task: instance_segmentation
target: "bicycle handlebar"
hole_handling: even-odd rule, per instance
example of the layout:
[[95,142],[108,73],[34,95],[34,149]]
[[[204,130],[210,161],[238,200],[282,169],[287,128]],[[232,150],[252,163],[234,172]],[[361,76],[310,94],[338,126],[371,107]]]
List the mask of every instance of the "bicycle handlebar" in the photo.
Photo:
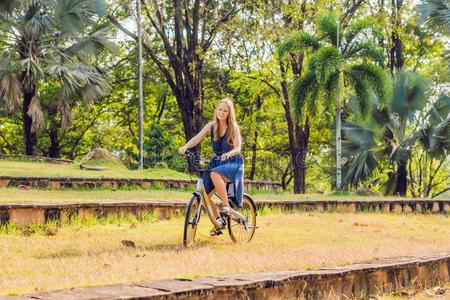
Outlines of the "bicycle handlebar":
[[195,161],[196,155],[195,157],[195,153],[189,150],[186,150],[186,152],[184,154],[189,160],[190,161],[192,166],[193,166],[195,171],[197,171],[201,173],[205,172],[209,169],[208,168],[204,169],[198,167],[201,162],[201,160],[197,161]]

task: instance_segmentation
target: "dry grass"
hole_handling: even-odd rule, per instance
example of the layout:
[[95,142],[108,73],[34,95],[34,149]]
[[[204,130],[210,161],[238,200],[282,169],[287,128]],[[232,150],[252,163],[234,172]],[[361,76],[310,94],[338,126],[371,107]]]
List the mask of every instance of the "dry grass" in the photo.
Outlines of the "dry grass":
[[[41,190],[37,189],[21,190],[14,188],[0,188],[0,202],[12,202],[16,203],[37,202],[53,203],[70,202],[84,202],[125,201],[148,200],[163,201],[167,200],[172,201],[188,201],[191,197],[194,186],[189,189],[160,189],[156,188],[146,189],[115,190],[101,189],[84,190],[76,189],[52,190]],[[292,201],[297,200],[307,201],[316,200],[381,200],[393,200],[399,198],[387,197],[372,197],[353,195],[345,195],[309,194],[297,195],[287,192],[277,191],[248,191],[255,201],[276,200]]]
[[386,295],[380,296],[377,300],[416,300],[445,299],[450,299],[450,282],[442,283],[438,286],[428,287],[424,290],[420,291],[416,291],[413,289],[407,289],[403,291],[401,295],[399,294]]
[[[51,290],[82,286],[88,286],[131,282],[164,278],[197,277],[216,274],[314,268],[349,264],[354,262],[394,256],[441,253],[450,251],[450,217],[441,216],[368,214],[309,213],[282,214],[273,213],[257,217],[259,227],[251,244],[233,244],[227,234],[213,238],[208,236],[210,225],[204,216],[200,225],[199,244],[197,248],[185,250],[181,246],[183,220],[175,219],[151,223],[104,225],[81,226],[75,225],[64,227],[54,236],[35,234],[28,237],[20,234],[0,234],[2,249],[0,253],[0,294],[20,294],[41,290]],[[133,240],[137,248],[127,248],[122,245],[121,240]]]
[[111,178],[155,178],[178,179],[189,179],[189,175],[168,169],[160,169],[130,170],[124,166],[109,164],[107,165],[108,169],[103,171],[81,170],[77,164],[67,165],[42,162],[19,161],[9,160],[0,160],[0,174],[4,176],[23,176],[56,177],[73,177],[96,178],[100,177]]

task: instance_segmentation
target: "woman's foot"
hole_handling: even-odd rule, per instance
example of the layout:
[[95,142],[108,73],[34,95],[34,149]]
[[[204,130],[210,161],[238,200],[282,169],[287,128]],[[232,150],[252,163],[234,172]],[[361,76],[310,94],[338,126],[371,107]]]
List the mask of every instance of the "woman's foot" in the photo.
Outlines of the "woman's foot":
[[217,236],[222,234],[224,233],[220,230],[214,227],[215,228],[211,229],[210,234],[210,236]]
[[228,204],[224,205],[225,204],[220,204],[219,207],[219,213],[224,215],[229,215],[231,207],[230,209],[230,206]]
[[221,217],[217,217],[216,220],[220,225],[220,227],[218,227],[214,226],[212,230],[211,228],[210,234],[211,236],[215,236],[223,234],[221,230],[225,228],[226,224],[223,218]]

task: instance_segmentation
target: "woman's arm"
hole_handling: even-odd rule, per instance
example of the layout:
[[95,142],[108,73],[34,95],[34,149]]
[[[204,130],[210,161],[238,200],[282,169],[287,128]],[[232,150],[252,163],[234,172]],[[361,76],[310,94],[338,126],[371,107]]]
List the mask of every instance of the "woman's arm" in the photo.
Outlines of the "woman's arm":
[[238,127],[237,133],[234,138],[233,140],[233,144],[234,148],[228,152],[223,154],[222,157],[222,159],[227,159],[231,157],[240,153],[241,151],[241,136],[239,128]]
[[186,151],[186,150],[194,147],[201,142],[206,135],[210,132],[211,127],[212,127],[214,122],[209,122],[209,123],[205,125],[201,131],[195,136],[188,141],[184,146],[179,148],[179,152],[180,154],[184,154]]

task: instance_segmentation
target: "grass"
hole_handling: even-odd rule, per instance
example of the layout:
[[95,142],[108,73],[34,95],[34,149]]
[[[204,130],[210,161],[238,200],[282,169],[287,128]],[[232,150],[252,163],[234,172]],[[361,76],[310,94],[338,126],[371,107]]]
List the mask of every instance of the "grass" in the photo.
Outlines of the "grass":
[[[377,298],[379,300],[406,300],[404,299],[413,300],[419,300],[442,299],[448,299],[450,291],[450,282],[444,282],[437,286],[426,287],[423,291],[416,291],[411,288],[403,291],[403,295],[394,294],[388,295],[383,295]],[[440,293],[444,292],[444,294]]]
[[[117,224],[97,224],[93,222],[87,226],[77,223],[60,228],[56,235],[49,236],[38,230],[28,236],[16,231],[0,231],[0,243],[2,247],[0,254],[0,294],[7,295],[22,294],[36,291],[132,282],[168,278],[191,278],[222,274],[285,270],[313,269],[323,267],[341,266],[360,261],[395,256],[429,254],[447,252],[450,248],[450,226],[450,217],[439,216],[371,214],[303,213],[281,214],[274,211],[259,216],[257,233],[250,244],[233,244],[227,233],[222,236],[212,238],[207,235],[211,226],[204,215],[199,230],[198,247],[186,250],[181,245],[183,218],[154,222],[133,223],[129,220],[123,220]],[[136,248],[123,246],[123,239],[135,242]]]
[[[190,198],[195,188],[193,184],[192,187],[187,189],[164,189],[159,187],[155,187],[146,189],[134,188],[119,189],[115,190],[107,189],[76,189],[48,190],[36,189],[20,190],[16,188],[0,188],[0,203],[4,202],[15,203],[39,202],[46,203],[79,202],[130,201],[150,200],[157,201],[188,201]],[[280,200],[288,201],[299,200],[307,201],[316,200],[365,200],[378,199],[388,200],[399,199],[392,197],[372,197],[353,195],[347,195],[346,197],[323,194],[310,194],[296,195],[289,192],[277,191],[260,191],[252,190],[247,192],[252,196],[255,201]]]
[[78,164],[58,164],[42,162],[4,160],[0,160],[0,173],[2,176],[33,177],[72,177],[95,178],[103,177],[108,178],[148,178],[181,179],[190,179],[189,175],[168,169],[160,168],[140,170],[129,170],[124,166],[110,163],[106,165],[108,169],[103,171],[83,170],[79,168]]

